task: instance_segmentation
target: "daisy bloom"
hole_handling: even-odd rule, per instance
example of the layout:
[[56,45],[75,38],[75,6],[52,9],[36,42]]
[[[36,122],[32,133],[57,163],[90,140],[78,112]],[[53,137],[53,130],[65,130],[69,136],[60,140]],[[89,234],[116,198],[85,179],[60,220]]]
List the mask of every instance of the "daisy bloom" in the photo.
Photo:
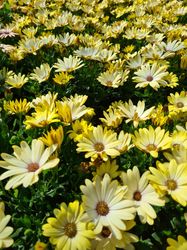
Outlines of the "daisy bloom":
[[6,190],[9,190],[11,188],[15,188],[22,184],[25,188],[37,182],[39,179],[38,175],[44,170],[52,168],[58,165],[60,159],[56,158],[50,159],[51,155],[53,154],[57,147],[57,145],[53,145],[44,149],[44,144],[41,140],[34,139],[32,142],[31,147],[24,141],[20,142],[20,147],[16,145],[12,146],[14,151],[13,154],[15,156],[5,153],[0,154],[3,160],[4,161],[0,161],[0,167],[8,170],[0,175],[0,181],[10,177],[5,187]]
[[153,124],[153,125],[158,126],[163,126],[168,120],[168,116],[164,109],[164,106],[162,104],[158,104],[158,105],[153,111],[150,116],[151,120]]
[[60,71],[70,72],[74,71],[79,68],[80,68],[85,65],[81,62],[83,61],[77,57],[73,57],[71,54],[68,58],[64,57],[63,60],[59,59],[56,60],[59,61],[52,66],[56,69],[55,72],[62,72]]
[[93,126],[87,122],[88,121],[82,119],[81,121],[79,120],[74,121],[72,124],[72,130],[70,130],[68,131],[69,137],[75,141],[76,142],[77,142],[86,135],[88,134],[88,132],[93,130]]
[[63,141],[64,137],[64,133],[63,128],[62,126],[59,126],[56,130],[51,127],[50,131],[45,134],[41,137],[38,139],[40,140],[47,146],[52,146],[54,144],[58,145],[57,146],[58,151],[59,150]]
[[31,73],[30,78],[29,76],[30,79],[38,81],[40,83],[44,82],[44,81],[48,80],[48,77],[49,79],[51,69],[49,64],[47,63],[43,63],[45,64],[41,64],[40,67],[35,67],[37,68],[33,70],[34,72],[35,73]]
[[55,76],[53,79],[54,82],[60,85],[66,85],[70,80],[74,78],[74,77],[66,72],[61,72],[58,74],[53,75]]
[[85,157],[86,158],[87,158],[91,157],[91,161],[93,161],[99,157],[105,161],[107,161],[109,157],[107,156],[116,157],[121,154],[120,153],[116,148],[119,143],[117,139],[117,134],[111,130],[108,130],[105,126],[104,130],[101,125],[97,125],[99,126],[93,128],[93,131],[91,131],[85,136],[81,139],[80,139],[78,144],[77,145],[77,152],[86,152]]
[[21,75],[21,73],[18,73],[18,75],[15,74],[12,76],[7,77],[5,82],[7,82],[5,83],[11,86],[9,87],[10,89],[13,88],[21,88],[27,81],[28,83],[29,78],[24,75]]
[[187,241],[183,236],[180,235],[177,237],[177,241],[171,238],[168,238],[167,241],[169,245],[166,249],[167,250],[186,250],[187,248]]
[[158,151],[161,151],[170,148],[171,143],[171,139],[169,135],[169,131],[165,132],[165,130],[158,127],[155,129],[151,126],[148,127],[150,128],[140,128],[139,131],[135,131],[135,135],[132,135],[133,142],[136,147],[141,150],[147,153],[151,154],[152,157],[157,158],[158,156]]
[[114,234],[117,239],[121,239],[122,235],[121,230],[126,230],[125,220],[126,221],[134,219],[134,214],[135,210],[134,206],[134,202],[129,200],[124,199],[124,196],[127,191],[125,187],[120,186],[116,180],[112,181],[111,180],[108,174],[105,174],[103,180],[99,177],[93,182],[86,178],[85,184],[80,187],[83,194],[82,198],[83,202],[83,206],[89,218],[95,223],[95,227],[94,231],[96,234],[101,233],[103,227],[109,227],[110,231]]
[[4,109],[6,112],[7,110],[9,114],[10,114],[27,113],[31,107],[31,103],[26,101],[28,100],[27,99],[23,99],[22,101],[22,99],[18,100],[17,99],[14,101],[4,101]]
[[149,169],[151,173],[148,177],[148,178],[157,190],[164,195],[167,194],[171,195],[172,198],[183,206],[187,206],[187,198],[186,194],[187,190],[187,162],[179,164],[174,160],[172,160],[169,162],[162,163],[158,161],[157,164],[157,168],[151,167]]
[[165,158],[169,161],[173,159],[178,163],[178,164],[187,162],[187,148],[183,147],[185,146],[180,145],[176,147],[173,148],[175,149],[172,149],[171,153],[167,152],[164,152],[164,154]]
[[106,118],[100,118],[100,119],[106,126],[116,128],[122,123],[122,118],[120,112],[116,109],[109,108],[111,109],[107,111],[109,112],[103,111],[103,116]]
[[119,144],[116,148],[118,149],[121,154],[126,152],[132,148],[133,147],[135,146],[132,143],[131,145],[131,141],[132,137],[131,134],[127,133],[125,133],[122,129],[118,135],[118,138]]
[[187,131],[177,131],[175,130],[171,136],[171,141],[172,139],[171,144],[172,148],[176,148],[176,149],[182,146],[186,148],[187,150]]
[[91,223],[84,222],[83,218],[84,214],[83,206],[77,201],[70,202],[68,206],[64,203],[61,202],[60,209],[54,209],[54,213],[55,217],[51,217],[47,219],[47,223],[42,226],[44,236],[50,237],[51,244],[55,245],[55,250],[86,250],[91,248],[91,241],[95,236],[92,230],[93,227]]
[[179,93],[177,92],[174,94],[171,93],[169,97],[168,95],[168,100],[169,104],[168,105],[169,113],[174,113],[187,112],[187,92],[183,91],[182,91]]
[[0,30],[0,39],[1,39],[9,37],[14,37],[19,34],[16,34],[18,33],[13,32],[13,28],[5,27],[1,29]]
[[158,90],[159,87],[163,85],[163,86],[168,84],[167,83],[164,78],[164,76],[165,78],[168,74],[167,70],[166,72],[167,66],[160,66],[159,64],[155,63],[153,65],[147,64],[142,65],[142,66],[139,70],[134,73],[136,76],[132,77],[133,81],[137,83],[135,87],[138,88],[138,87],[143,88],[147,87],[148,85],[152,87],[154,90]]
[[126,193],[125,196],[126,199],[132,200],[136,203],[135,204],[136,211],[142,223],[147,223],[151,225],[153,225],[155,219],[157,215],[152,205],[157,206],[164,206],[165,202],[165,201],[159,198],[159,196],[154,189],[149,183],[147,177],[149,173],[149,171],[144,172],[142,176],[141,177],[138,169],[135,165],[132,170],[130,169],[127,170],[127,173],[122,172],[121,177],[123,184],[124,185],[128,188]]
[[1,249],[5,248],[9,248],[13,243],[14,241],[11,237],[12,231],[13,233],[13,228],[7,225],[9,222],[11,218],[11,216],[9,215],[5,215],[4,211],[5,209],[4,202],[1,201],[0,204],[0,247]]
[[154,108],[154,106],[146,110],[145,109],[145,102],[143,101],[138,101],[137,106],[133,104],[133,103],[130,99],[128,103],[126,102],[123,104],[121,104],[117,107],[121,110],[121,116],[127,118],[125,122],[127,123],[131,121],[133,121],[133,124],[135,128],[138,127],[139,123],[139,122],[144,121],[150,119],[150,115]]
[[103,163],[99,166],[96,168],[96,172],[92,172],[93,176],[93,180],[95,180],[99,175],[102,179],[103,177],[106,173],[111,177],[109,178],[114,179],[120,175],[120,171],[117,171],[119,167],[116,162],[116,160],[111,161],[109,160]]
[[[104,226],[101,232],[102,233],[97,234],[95,238],[92,242],[92,250],[115,250],[119,248],[121,249],[128,250],[135,250],[134,246],[131,244],[138,241],[138,237],[135,235],[131,233],[125,231],[121,231],[122,237],[120,240],[116,238],[109,228]],[[127,224],[130,224],[126,222],[126,226],[128,227]],[[135,223],[133,223],[133,225],[134,227]],[[131,221],[129,221],[130,222],[131,224]],[[130,229],[126,229],[128,230]]]

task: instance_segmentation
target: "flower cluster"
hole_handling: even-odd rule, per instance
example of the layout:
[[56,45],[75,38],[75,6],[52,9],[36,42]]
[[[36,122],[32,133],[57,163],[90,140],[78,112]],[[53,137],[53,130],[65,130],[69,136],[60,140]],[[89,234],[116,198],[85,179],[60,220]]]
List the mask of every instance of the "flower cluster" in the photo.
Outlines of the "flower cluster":
[[[79,250],[152,249],[183,250],[187,249],[186,231],[187,183],[187,90],[186,86],[187,72],[187,28],[186,24],[187,6],[185,1],[175,0],[134,0],[88,0],[53,0],[7,0],[0,3],[1,18],[0,31],[0,62],[3,67],[0,70],[0,157],[0,198],[4,201],[0,203],[0,248],[23,249],[34,249]],[[4,215],[4,203],[12,215]],[[15,232],[12,237],[13,228],[8,226],[11,217]],[[50,216],[52,210],[55,217]]]

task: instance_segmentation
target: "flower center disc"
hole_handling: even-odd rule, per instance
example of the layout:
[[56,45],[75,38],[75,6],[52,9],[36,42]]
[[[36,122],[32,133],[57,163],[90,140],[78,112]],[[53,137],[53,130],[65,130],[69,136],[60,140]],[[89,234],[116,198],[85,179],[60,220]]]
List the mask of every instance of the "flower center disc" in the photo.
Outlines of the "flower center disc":
[[147,148],[148,151],[153,151],[157,149],[157,147],[153,144],[148,144],[146,148]]
[[99,215],[106,216],[109,212],[109,208],[106,202],[105,201],[101,201],[97,203],[96,210]]
[[167,179],[166,184],[169,190],[173,190],[172,191],[176,189],[177,188],[177,184],[175,180],[168,180]]
[[178,102],[177,105],[178,108],[180,108],[184,107],[184,104],[182,102]]
[[94,147],[97,152],[102,152],[104,149],[104,145],[101,143],[95,143]]
[[108,238],[110,236],[111,232],[108,227],[106,227],[104,226],[101,232],[101,234],[104,238]]
[[67,223],[64,228],[65,235],[66,235],[70,238],[76,237],[75,236],[77,232],[77,229],[75,223]]
[[34,172],[38,170],[39,168],[39,167],[38,163],[32,163],[28,164],[28,168],[27,166],[28,172]]
[[140,192],[139,191],[135,191],[137,192],[134,192],[133,197],[134,200],[139,201],[141,200],[142,196]]
[[147,76],[146,80],[150,82],[154,79],[153,78],[150,74],[149,76]]

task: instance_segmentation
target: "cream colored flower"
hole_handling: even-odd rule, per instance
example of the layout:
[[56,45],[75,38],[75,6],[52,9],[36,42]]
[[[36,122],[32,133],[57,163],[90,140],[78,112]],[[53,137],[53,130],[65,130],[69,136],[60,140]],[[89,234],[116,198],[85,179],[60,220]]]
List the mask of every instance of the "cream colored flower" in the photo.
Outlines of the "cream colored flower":
[[155,206],[164,206],[165,202],[165,201],[160,199],[159,196],[154,189],[149,183],[147,176],[149,175],[149,171],[144,172],[142,176],[141,177],[138,169],[135,165],[132,170],[130,169],[127,170],[127,173],[123,172],[122,171],[121,177],[123,184],[128,187],[127,191],[125,194],[125,198],[131,200],[135,201],[135,207],[138,215],[142,223],[147,223],[151,225],[154,223],[154,219],[157,217],[156,213],[152,205]]
[[101,181],[100,177],[96,178],[95,183],[86,178],[85,185],[80,187],[83,194],[82,198],[83,202],[83,206],[87,214],[89,219],[95,223],[95,228],[94,233],[101,233],[103,227],[108,227],[117,239],[121,239],[122,235],[121,230],[126,230],[126,226],[125,221],[134,219],[134,214],[135,210],[133,206],[134,206],[134,202],[129,200],[124,199],[124,196],[127,190],[123,187],[119,185],[119,184],[116,180],[112,181],[107,173]]
[[9,222],[11,218],[11,216],[9,215],[5,215],[4,212],[5,209],[4,202],[1,201],[0,204],[0,247],[1,249],[5,248],[9,248],[13,243],[14,241],[11,237],[12,231],[13,233],[13,228],[7,225]]
[[59,59],[56,60],[59,61],[52,66],[56,69],[55,72],[62,72],[60,71],[70,72],[75,71],[77,69],[81,68],[84,64],[83,65],[82,60],[77,57],[73,57],[71,54],[69,57],[64,57],[63,60]]
[[36,69],[34,69],[34,73],[31,73],[30,78],[30,79],[38,81],[40,83],[45,81],[49,79],[47,78],[49,78],[51,69],[49,64],[47,63],[43,64],[41,64],[40,67],[36,67]]
[[14,156],[6,153],[1,154],[3,161],[0,161],[0,167],[8,170],[0,175],[0,181],[10,177],[5,187],[6,190],[17,187],[22,184],[25,188],[37,182],[39,179],[38,175],[44,170],[49,169],[55,167],[59,163],[59,159],[57,158],[50,159],[51,155],[53,154],[57,147],[57,145],[53,145],[45,149],[42,141],[34,139],[32,142],[31,147],[24,141],[20,142],[20,147],[15,145],[13,147],[14,152],[13,153]]

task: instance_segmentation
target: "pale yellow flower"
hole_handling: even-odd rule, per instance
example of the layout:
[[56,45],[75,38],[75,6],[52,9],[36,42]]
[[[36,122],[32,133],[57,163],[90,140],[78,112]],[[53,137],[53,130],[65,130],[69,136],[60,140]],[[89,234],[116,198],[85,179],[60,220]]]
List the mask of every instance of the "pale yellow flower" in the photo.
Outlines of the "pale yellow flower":
[[47,78],[49,78],[51,69],[49,64],[47,63],[43,63],[45,64],[41,64],[40,67],[35,67],[37,68],[33,70],[34,72],[35,73],[31,73],[30,78],[29,76],[30,79],[38,81],[40,83],[45,81],[49,79]]

